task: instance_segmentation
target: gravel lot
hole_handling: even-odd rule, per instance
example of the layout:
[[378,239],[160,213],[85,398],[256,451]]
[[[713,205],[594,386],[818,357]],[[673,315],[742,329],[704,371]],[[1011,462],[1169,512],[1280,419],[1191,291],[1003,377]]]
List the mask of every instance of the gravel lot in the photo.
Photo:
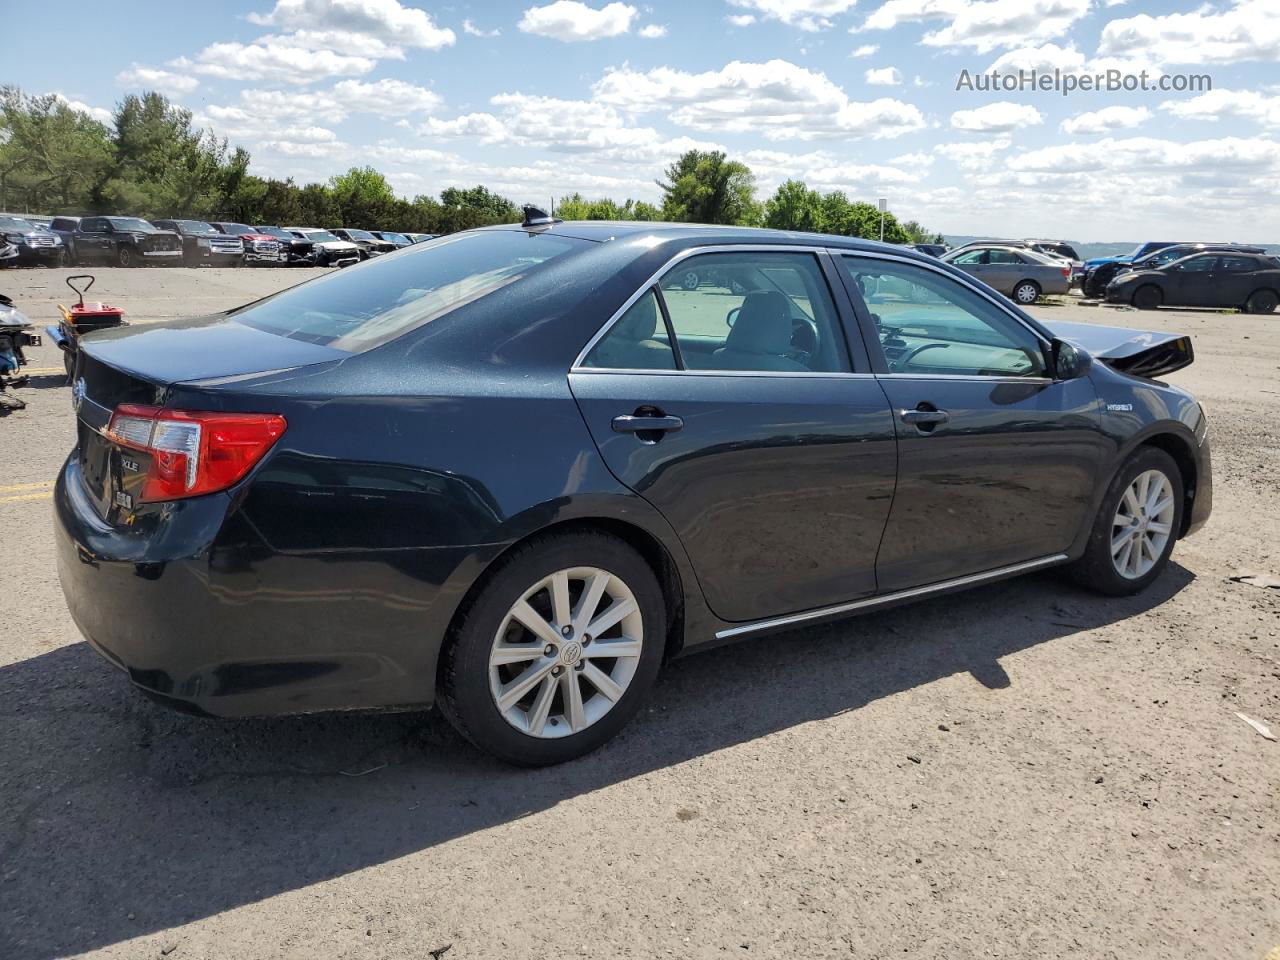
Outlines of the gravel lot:
[[[1149,314],[1072,305],[1036,308],[1042,317],[1181,331],[1193,335],[1198,362],[1172,378],[1195,391],[1211,412],[1217,503],[1208,529],[1178,546],[1167,574],[1144,597],[1104,601],[1044,574],[821,628],[810,628],[692,657],[667,667],[648,711],[602,751],[574,764],[530,773],[498,766],[459,741],[439,717],[414,715],[224,722],[188,718],[147,702],[82,642],[64,609],[51,554],[49,486],[75,435],[58,353],[50,346],[34,350],[27,409],[0,420],[0,569],[7,571],[0,669],[0,958],[23,960],[68,955],[129,958],[539,958],[543,957],[1182,958],[1261,960],[1280,940],[1280,750],[1235,716],[1238,710],[1280,731],[1280,592],[1229,580],[1241,567],[1280,575],[1280,319],[1185,311]],[[100,270],[94,294],[124,307],[134,322],[227,307],[311,276],[314,270]],[[66,270],[2,271],[0,285],[35,320],[54,320]]]

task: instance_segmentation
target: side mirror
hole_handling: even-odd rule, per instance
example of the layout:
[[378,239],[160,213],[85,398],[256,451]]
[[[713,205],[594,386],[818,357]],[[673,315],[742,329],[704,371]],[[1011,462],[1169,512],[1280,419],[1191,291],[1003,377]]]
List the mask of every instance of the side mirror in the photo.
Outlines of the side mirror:
[[1091,359],[1089,354],[1067,341],[1055,338],[1050,344],[1051,364],[1054,379],[1061,381],[1076,379],[1084,376],[1091,367]]

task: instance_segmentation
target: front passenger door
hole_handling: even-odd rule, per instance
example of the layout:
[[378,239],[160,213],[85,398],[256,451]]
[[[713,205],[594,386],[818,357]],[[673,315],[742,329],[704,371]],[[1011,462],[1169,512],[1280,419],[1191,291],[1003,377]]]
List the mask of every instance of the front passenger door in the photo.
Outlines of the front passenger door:
[[[858,305],[871,360],[892,407],[898,439],[899,477],[876,568],[880,591],[899,590],[1055,556],[1067,550],[1087,519],[1107,442],[1101,431],[1099,400],[1089,377],[1057,382],[1046,368],[1046,344],[1031,327],[983,293],[944,273],[920,265],[861,254],[840,257],[850,295]],[[892,280],[929,291],[915,302],[873,295],[864,300],[859,290],[890,287]]]

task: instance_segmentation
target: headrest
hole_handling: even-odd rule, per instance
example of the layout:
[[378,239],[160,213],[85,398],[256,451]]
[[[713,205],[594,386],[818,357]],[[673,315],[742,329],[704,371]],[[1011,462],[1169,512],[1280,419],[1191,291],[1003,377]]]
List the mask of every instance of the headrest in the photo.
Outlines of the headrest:
[[636,342],[652,339],[657,329],[657,313],[655,296],[647,291],[644,296],[633,304],[619,320],[614,331],[619,337],[627,341]]
[[789,307],[785,295],[776,291],[757,291],[747,295],[726,340],[726,349],[749,353],[784,355],[790,350],[792,332]]

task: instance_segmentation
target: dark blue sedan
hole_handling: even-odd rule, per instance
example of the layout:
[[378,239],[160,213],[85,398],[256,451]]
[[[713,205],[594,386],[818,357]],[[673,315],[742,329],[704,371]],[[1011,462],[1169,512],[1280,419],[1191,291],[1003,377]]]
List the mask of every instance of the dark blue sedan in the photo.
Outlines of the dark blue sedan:
[[86,336],[73,381],[79,439],[56,484],[60,576],[71,613],[90,642],[151,696],[217,717],[439,705],[471,741],[510,762],[534,765],[567,760],[604,743],[637,711],[664,659],[730,639],[888,606],[1058,565],[1106,594],[1133,594],[1159,577],[1176,542],[1205,523],[1213,499],[1205,414],[1188,393],[1155,379],[1192,361],[1186,337],[1082,325],[1047,329],[990,288],[936,259],[897,247],[833,236],[647,223],[564,223],[542,219],[435,238],[222,314]]

